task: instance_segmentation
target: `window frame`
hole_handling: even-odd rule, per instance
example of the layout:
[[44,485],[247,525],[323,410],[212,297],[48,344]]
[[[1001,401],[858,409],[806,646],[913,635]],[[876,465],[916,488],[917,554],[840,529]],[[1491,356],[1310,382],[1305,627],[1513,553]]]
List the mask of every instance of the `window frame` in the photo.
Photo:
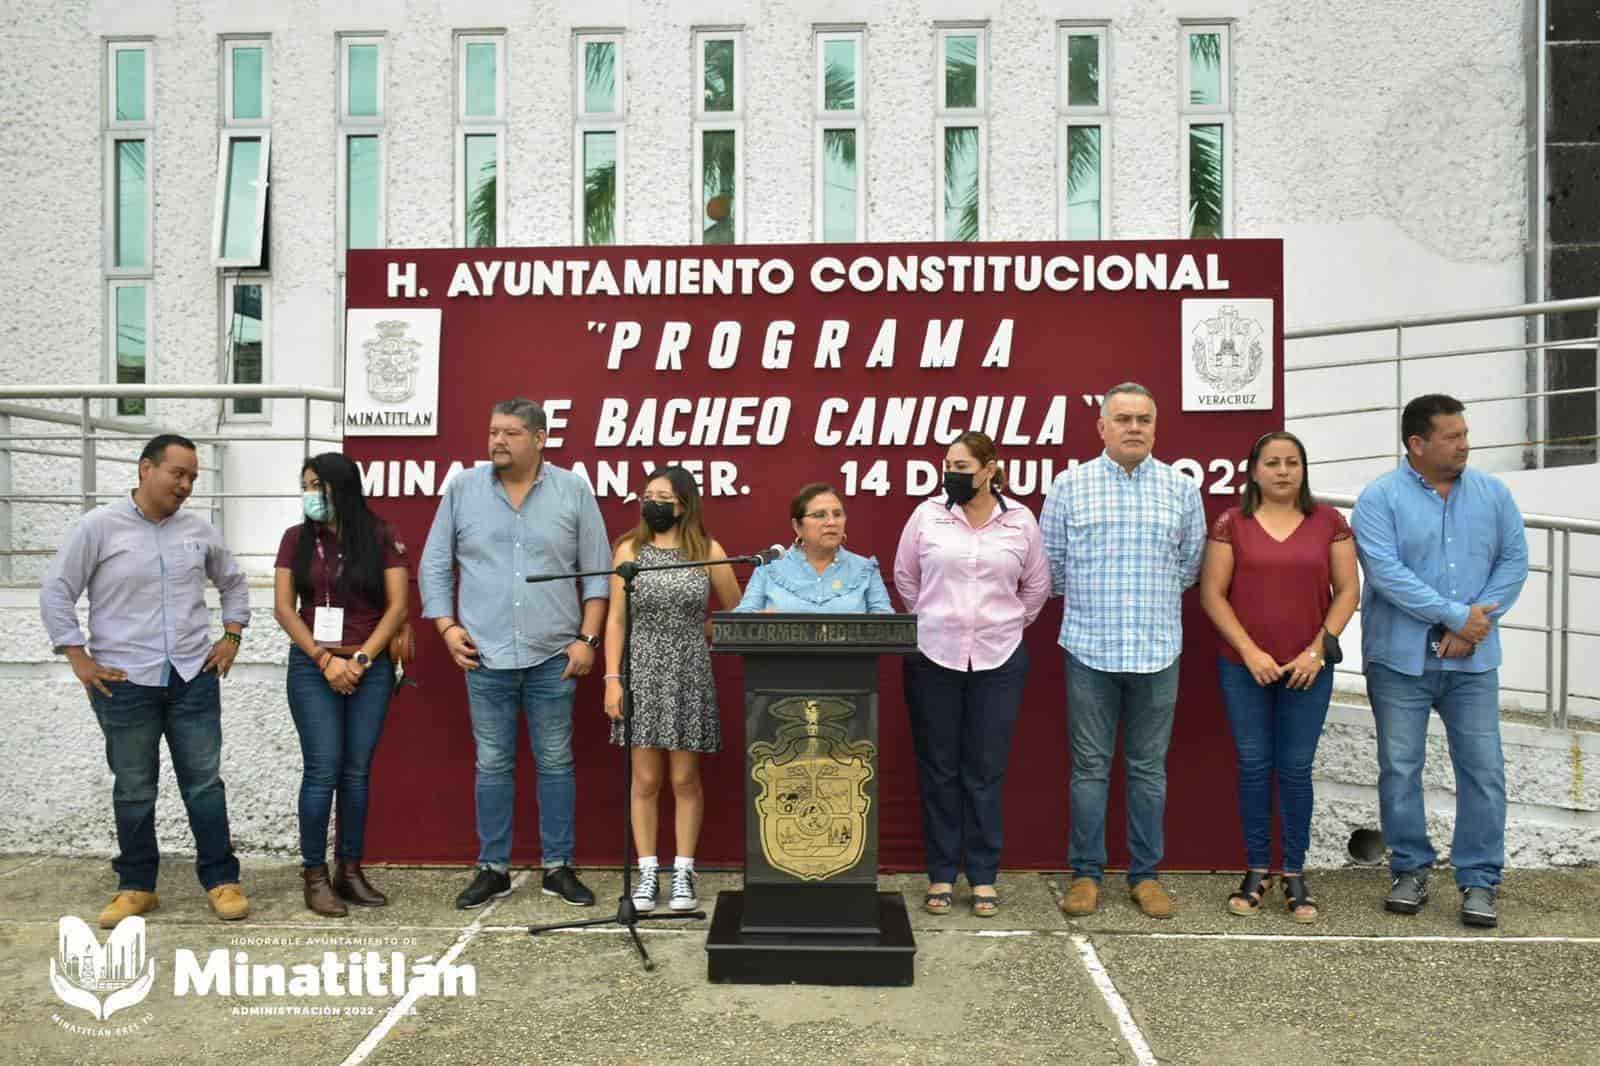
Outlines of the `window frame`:
[[[108,278],[148,278],[154,275],[154,198],[153,193],[154,159],[153,128],[121,125],[107,129],[104,138],[104,170],[103,273]],[[118,196],[117,173],[118,145],[127,142],[142,142],[145,147],[145,223],[144,228],[145,264],[141,266],[119,266],[116,261],[120,204]]]
[[[1180,113],[1179,190],[1179,239],[1227,239],[1234,236],[1234,160],[1233,89],[1231,40],[1232,20],[1207,19],[1180,22],[1179,47],[1180,71],[1179,109]],[[1222,130],[1222,191],[1221,232],[1217,238],[1193,238],[1190,227],[1191,193],[1190,185],[1191,131],[1195,126],[1220,126]],[[1217,105],[1194,105],[1190,103],[1192,82],[1191,39],[1199,34],[1216,34],[1220,35],[1221,65],[1219,81],[1220,99]]]
[[[940,116],[987,114],[988,98],[987,82],[988,36],[988,22],[961,23],[937,23],[935,32],[936,113]],[[947,39],[954,36],[977,36],[975,105],[968,107],[954,107],[949,104],[946,95],[948,86],[945,71]]]
[[[866,102],[866,27],[862,25],[836,26],[815,26],[813,34],[815,93],[814,97],[813,174],[813,239],[820,243],[828,240],[824,231],[826,220],[825,145],[826,133],[843,130],[854,131],[856,147],[855,233],[850,242],[867,241],[866,220],[867,111]],[[854,108],[831,110],[826,108],[826,45],[835,41],[848,41],[856,46]]]
[[[1180,153],[1180,239],[1226,239],[1234,236],[1233,221],[1233,156],[1234,144],[1232,116],[1218,113],[1182,117]],[[1190,196],[1189,179],[1191,129],[1197,126],[1221,126],[1223,141],[1222,150],[1223,182],[1222,232],[1217,238],[1193,238],[1189,231]]]
[[[573,98],[574,120],[573,149],[573,245],[581,247],[613,247],[625,243],[625,154],[625,124],[627,101],[625,93],[625,74],[626,52],[624,31],[615,29],[580,29],[573,32]],[[586,175],[584,144],[586,134],[614,133],[616,148],[615,196],[613,208],[613,240],[611,245],[588,245],[585,219]],[[614,46],[615,66],[614,108],[609,111],[588,111],[585,106],[586,76],[586,46],[610,42]]]
[[348,159],[349,143],[352,139],[373,138],[377,139],[379,180],[377,186],[378,241],[375,248],[387,248],[386,204],[387,146],[382,126],[366,126],[353,128],[341,128],[338,132],[338,144],[336,202],[337,250],[336,271],[342,275],[345,271],[348,251],[349,198],[348,179]]
[[[110,38],[105,40],[105,129],[110,130],[153,130],[154,95],[154,40],[147,38]],[[143,52],[145,96],[145,118],[140,120],[120,120],[116,118],[116,59],[118,52],[136,51]]]
[[735,209],[735,219],[733,244],[743,244],[745,239],[744,190],[746,168],[744,131],[742,122],[725,121],[721,122],[698,122],[694,124],[693,165],[691,184],[692,243],[697,246],[706,246],[703,219],[703,180],[704,152],[703,135],[708,132],[733,131],[735,138],[735,163],[733,184]]
[[975,114],[939,116],[935,121],[934,153],[935,157],[935,241],[961,242],[959,238],[945,233],[945,160],[944,145],[947,128],[975,127],[978,133],[978,179],[979,189],[977,241],[987,240],[988,205],[986,164],[988,143],[986,123]]
[[[1185,115],[1232,114],[1231,43],[1231,22],[1209,20],[1198,22],[1185,22],[1180,25],[1180,109]],[[1192,87],[1191,40],[1195,35],[1220,34],[1221,59],[1219,103],[1214,105],[1195,105],[1190,102]]]
[[[506,172],[507,140],[509,135],[506,60],[507,56],[506,33],[502,30],[456,31],[454,48],[456,96],[454,131],[454,194],[453,219],[456,247],[468,248],[467,192],[469,185],[466,173],[466,139],[470,136],[494,135],[496,147],[496,230],[492,247],[504,247],[507,237],[506,200]],[[467,116],[467,51],[469,45],[490,43],[495,46],[495,92],[496,110],[494,116]]]
[[[270,35],[229,35],[222,38],[223,53],[222,60],[222,101],[221,111],[224,126],[230,128],[260,128],[270,126],[272,118],[272,52]],[[262,52],[262,114],[260,118],[240,119],[233,114],[233,84],[234,74],[233,53],[241,47],[250,48],[260,48]]]
[[[1070,177],[1070,130],[1077,128],[1098,128],[1100,135],[1099,182],[1100,186],[1100,222],[1098,240],[1113,239],[1111,216],[1110,162],[1112,141],[1110,95],[1110,21],[1065,21],[1057,24],[1058,75],[1057,84],[1057,181],[1057,239],[1074,240],[1070,233],[1069,181]],[[1069,102],[1070,73],[1069,42],[1071,37],[1092,36],[1098,40],[1098,102],[1093,105],[1074,105]]]
[[[694,27],[692,33],[694,52],[694,79],[692,90],[695,95],[694,115],[697,122],[716,123],[737,121],[743,119],[745,93],[743,27]],[[705,106],[704,88],[705,80],[705,44],[722,40],[732,41],[734,46],[734,64],[733,107],[730,111],[708,111]]]
[[[253,285],[262,288],[261,308],[262,355],[261,360],[261,383],[266,384],[272,381],[271,278],[266,272],[251,271],[224,275],[223,280],[220,349],[223,356],[223,385],[236,384],[236,365],[232,342],[231,324],[234,293],[239,285]],[[262,410],[258,413],[240,413],[234,409],[237,397],[222,402],[224,421],[232,423],[271,423],[273,401],[266,399],[261,400]]]
[[[216,268],[259,269],[266,236],[264,227],[270,178],[270,130],[260,125],[220,130],[215,198],[213,207],[212,262]],[[229,259],[224,254],[225,218],[228,178],[228,162],[232,143],[237,140],[258,140],[262,143],[257,181],[259,192],[255,206],[253,256],[245,259]]]
[[[154,277],[124,277],[104,278],[106,343],[104,347],[105,380],[111,384],[118,384],[117,318],[118,308],[117,292],[125,288],[139,288],[144,291],[145,311],[145,325],[144,384],[152,384],[156,362],[156,330],[154,310]],[[156,401],[148,398],[144,400],[145,408],[143,414],[126,414],[118,412],[118,399],[110,398],[104,402],[104,414],[108,417],[150,422],[157,416]]]
[[[387,75],[387,37],[383,33],[338,33],[338,82],[337,121],[342,126],[384,127],[387,117],[386,83]],[[356,46],[373,46],[377,47],[376,94],[377,112],[376,116],[356,115],[349,112],[350,78],[350,49]]]

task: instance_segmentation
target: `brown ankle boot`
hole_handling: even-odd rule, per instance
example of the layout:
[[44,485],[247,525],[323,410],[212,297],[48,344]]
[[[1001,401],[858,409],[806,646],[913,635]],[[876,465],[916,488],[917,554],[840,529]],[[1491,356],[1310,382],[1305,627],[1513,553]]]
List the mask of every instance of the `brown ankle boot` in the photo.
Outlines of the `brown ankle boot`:
[[341,898],[357,905],[373,907],[386,905],[388,901],[386,896],[374,888],[365,878],[359,861],[346,861],[342,860],[337,862],[332,881],[333,887]]
[[348,913],[348,909],[343,901],[336,894],[330,882],[328,868],[325,864],[320,866],[303,868],[302,874],[304,883],[304,899],[306,907],[318,915],[333,917],[345,917]]

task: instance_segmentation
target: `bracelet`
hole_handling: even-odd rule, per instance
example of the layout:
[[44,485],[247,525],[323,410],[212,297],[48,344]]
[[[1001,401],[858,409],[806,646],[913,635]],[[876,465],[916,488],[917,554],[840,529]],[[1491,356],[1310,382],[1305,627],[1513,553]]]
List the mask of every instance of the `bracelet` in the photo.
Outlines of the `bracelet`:
[[240,646],[242,642],[241,634],[237,634],[230,631],[225,631],[222,636],[222,639],[230,642],[236,646]]
[[623,676],[619,674],[603,674],[603,680],[610,680],[615,679],[621,681]]
[[458,622],[452,622],[450,625],[446,626],[444,630],[440,631],[441,638],[451,630],[455,628],[465,628]]

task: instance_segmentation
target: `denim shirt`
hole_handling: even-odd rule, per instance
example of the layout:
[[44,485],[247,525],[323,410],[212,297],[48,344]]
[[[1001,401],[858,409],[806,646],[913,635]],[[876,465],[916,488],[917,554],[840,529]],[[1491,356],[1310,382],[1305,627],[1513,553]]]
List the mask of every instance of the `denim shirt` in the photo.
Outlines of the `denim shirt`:
[[1430,631],[1439,625],[1458,632],[1467,622],[1470,605],[1498,603],[1490,616],[1497,621],[1516,603],[1528,574],[1528,549],[1521,515],[1509,490],[1498,478],[1467,468],[1444,498],[1407,463],[1372,482],[1360,495],[1351,517],[1357,549],[1364,571],[1361,610],[1363,656],[1367,664],[1378,663],[1405,675],[1421,676],[1425,669],[1478,673],[1496,669],[1503,658],[1498,624],[1468,657],[1441,660],[1429,650]]
[[800,548],[791,548],[779,559],[754,571],[736,611],[751,612],[770,610],[801,613],[894,613],[876,557],[864,557],[840,548],[830,566],[819,575]]

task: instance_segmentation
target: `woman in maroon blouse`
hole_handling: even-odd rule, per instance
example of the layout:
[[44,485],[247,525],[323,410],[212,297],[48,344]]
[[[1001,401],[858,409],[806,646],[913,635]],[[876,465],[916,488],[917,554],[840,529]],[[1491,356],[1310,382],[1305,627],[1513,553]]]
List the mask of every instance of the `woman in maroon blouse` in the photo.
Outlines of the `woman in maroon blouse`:
[[[288,701],[302,749],[304,766],[298,808],[306,907],[318,914],[339,918],[347,913],[346,902],[367,906],[382,906],[388,899],[366,881],[362,869],[370,768],[397,678],[388,648],[406,620],[408,582],[404,547],[367,505],[355,465],[343,455],[332,451],[305,460],[301,474],[304,521],[285,530],[275,562],[275,618],[291,639],[287,675]],[[329,821],[335,791],[339,808],[335,871],[330,879],[326,858]]]
[[1249,455],[1242,503],[1221,515],[1211,529],[1201,576],[1201,604],[1224,641],[1218,673],[1237,752],[1239,802],[1249,868],[1238,890],[1228,898],[1229,911],[1241,915],[1256,914],[1270,883],[1273,778],[1276,773],[1283,825],[1283,886],[1292,916],[1301,923],[1315,920],[1318,911],[1304,880],[1304,864],[1313,802],[1312,763],[1330,702],[1333,676],[1329,654],[1337,661],[1337,637],[1352,616],[1360,597],[1357,558],[1350,528],[1338,510],[1314,502],[1308,485],[1305,447],[1292,433],[1274,432],[1259,438]]

